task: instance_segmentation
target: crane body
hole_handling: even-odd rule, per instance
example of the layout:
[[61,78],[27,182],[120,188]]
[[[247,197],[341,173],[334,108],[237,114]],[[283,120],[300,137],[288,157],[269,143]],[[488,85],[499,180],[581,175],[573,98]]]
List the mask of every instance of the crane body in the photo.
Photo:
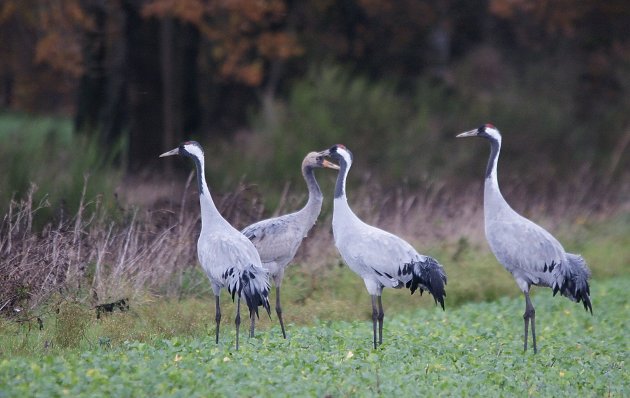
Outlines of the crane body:
[[524,315],[524,350],[527,350],[528,338],[528,325],[531,324],[532,339],[534,352],[536,352],[535,311],[529,295],[531,286],[552,287],[554,296],[558,293],[574,301],[581,302],[586,310],[592,312],[589,283],[590,271],[582,256],[566,252],[559,241],[543,228],[514,211],[504,198],[499,188],[497,172],[497,166],[502,138],[498,130],[490,123],[475,129],[459,134],[457,138],[478,136],[490,140],[491,152],[486,171],[484,186],[484,221],[486,237],[492,252],[500,263],[512,274],[518,287],[525,294],[526,308]]
[[[313,152],[307,154],[302,163],[302,172],[309,194],[306,205],[298,211],[289,214],[260,221],[249,226],[240,231],[253,243],[261,258],[262,265],[268,272],[276,287],[276,311],[281,327],[283,337],[287,338],[282,315],[282,310],[280,300],[280,290],[285,270],[288,265],[295,256],[303,240],[314,225],[321,211],[323,196],[314,174],[314,168],[327,168],[338,169],[338,166],[328,161],[320,154]],[[252,323],[249,334],[253,336],[253,326],[254,318],[252,318]]]
[[197,244],[198,259],[211,284],[215,296],[216,314],[216,341],[218,345],[221,315],[220,306],[220,292],[225,287],[231,295],[233,300],[237,297],[237,312],[235,320],[236,330],[236,349],[239,349],[240,307],[240,301],[243,296],[248,307],[251,319],[258,315],[258,307],[263,306],[269,315],[270,309],[268,300],[269,286],[268,273],[262,266],[259,255],[252,243],[221,216],[213,201],[205,179],[203,150],[196,141],[188,141],[183,143],[177,148],[164,153],[159,157],[178,155],[189,157],[194,161],[196,167],[202,225]]
[[342,145],[336,145],[323,152],[339,163],[340,169],[335,189],[333,217],[332,224],[335,244],[341,256],[349,267],[362,278],[372,301],[373,339],[375,349],[382,341],[384,312],[381,299],[383,287],[398,288],[409,288],[412,295],[418,288],[421,294],[427,289],[433,296],[435,301],[444,309],[445,286],[447,278],[442,266],[433,258],[420,254],[406,241],[393,234],[365,223],[353,212],[348,204],[345,189],[347,175],[352,163],[352,153]]

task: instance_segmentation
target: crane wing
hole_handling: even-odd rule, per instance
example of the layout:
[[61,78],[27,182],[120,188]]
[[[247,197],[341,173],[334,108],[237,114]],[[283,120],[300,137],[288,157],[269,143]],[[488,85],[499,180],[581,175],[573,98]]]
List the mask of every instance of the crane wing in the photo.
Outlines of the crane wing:
[[541,227],[520,216],[516,221],[509,221],[493,220],[486,224],[486,234],[490,246],[497,259],[511,272],[541,273],[552,272],[554,268],[562,263],[565,257],[564,250],[562,246],[551,234]]
[[253,243],[261,257],[263,263],[291,261],[299,245],[303,238],[299,228],[291,222],[291,218],[284,216],[258,222],[249,226],[242,230],[242,233]]
[[339,250],[346,263],[356,272],[364,278],[370,276],[379,280],[384,286],[393,287],[400,287],[401,282],[405,282],[399,275],[399,270],[406,264],[417,261],[424,261],[426,257],[421,255],[408,243],[402,239],[390,233],[366,224],[366,228],[362,228],[360,232],[344,236],[341,241],[336,242]]
[[236,268],[241,270],[251,265],[260,267],[261,261],[258,253],[253,245],[249,242],[245,236],[239,233],[229,235],[223,234],[212,234],[199,236],[198,245],[198,252],[199,260],[206,273],[211,276],[214,280],[219,281],[222,279],[222,275],[228,268]]

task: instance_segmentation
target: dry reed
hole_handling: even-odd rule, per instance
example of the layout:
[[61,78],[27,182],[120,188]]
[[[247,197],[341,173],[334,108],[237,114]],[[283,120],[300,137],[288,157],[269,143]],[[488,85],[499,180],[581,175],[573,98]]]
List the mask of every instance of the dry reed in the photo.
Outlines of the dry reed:
[[[196,191],[191,185],[192,173],[184,185],[170,189],[185,193],[176,201],[164,194],[142,198],[149,206],[122,208],[120,220],[115,220],[104,208],[99,197],[88,200],[84,193],[78,212],[70,219],[61,214],[38,231],[33,228],[33,220],[39,210],[50,205],[47,200],[34,203],[35,185],[22,200],[13,200],[3,216],[0,229],[0,313],[10,315],[19,310],[28,312],[47,300],[53,293],[92,306],[125,298],[137,300],[149,293],[178,297],[183,293],[184,274],[196,265],[196,244],[200,223]],[[483,226],[482,181],[465,186],[430,183],[420,189],[412,189],[404,185],[388,190],[374,183],[366,183],[349,191],[349,200],[356,213],[367,222],[403,236],[422,252],[433,247],[444,247],[462,240],[476,244],[484,242]],[[504,186],[504,194],[518,211],[553,229],[560,224],[570,224],[609,218],[620,212],[630,211],[628,178],[612,189],[591,176],[584,175],[561,188],[546,185],[534,191],[528,186],[508,181]],[[303,244],[294,262],[301,264],[301,271],[315,275],[317,270],[339,264],[339,257],[333,244],[330,224],[331,206],[329,193],[325,193],[326,201],[324,213]],[[263,217],[263,203],[256,189],[241,182],[235,191],[224,195],[215,195],[215,200],[224,216],[238,229]],[[300,196],[290,195],[271,213],[280,214],[296,210],[306,200],[301,192]],[[124,187],[132,197],[134,191],[169,192],[157,182],[141,184],[135,182]],[[195,286],[207,285],[206,280],[195,280]]]

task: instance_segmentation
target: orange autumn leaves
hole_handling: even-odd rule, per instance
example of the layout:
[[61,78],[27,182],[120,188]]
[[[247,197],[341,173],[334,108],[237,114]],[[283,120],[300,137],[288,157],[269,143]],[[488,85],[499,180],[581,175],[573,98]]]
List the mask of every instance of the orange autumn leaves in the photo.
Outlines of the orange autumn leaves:
[[302,54],[303,50],[296,37],[286,26],[287,11],[285,2],[281,0],[254,1],[250,0],[227,0],[219,1],[197,0],[153,0],[147,2],[142,9],[143,16],[160,18],[171,17],[193,24],[212,45],[211,56],[218,66],[221,79],[234,80],[252,86],[258,86],[262,83],[265,72],[265,66],[268,62],[276,60],[285,60]]

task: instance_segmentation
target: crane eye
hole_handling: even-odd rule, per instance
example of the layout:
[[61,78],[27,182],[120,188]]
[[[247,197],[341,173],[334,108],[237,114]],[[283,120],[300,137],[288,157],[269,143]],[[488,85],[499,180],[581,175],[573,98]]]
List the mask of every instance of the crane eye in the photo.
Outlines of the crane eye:
[[316,159],[318,160],[316,161],[322,161],[323,159],[323,157],[322,156],[318,156]]

